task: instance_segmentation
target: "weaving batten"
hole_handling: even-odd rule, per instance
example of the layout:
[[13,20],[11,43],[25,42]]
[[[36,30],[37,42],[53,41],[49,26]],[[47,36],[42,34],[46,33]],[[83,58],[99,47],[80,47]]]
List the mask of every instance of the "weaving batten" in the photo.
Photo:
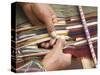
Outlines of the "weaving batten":
[[[84,29],[86,36],[88,44],[89,45],[91,54],[95,65],[97,64],[97,60],[96,57],[93,46],[92,41],[90,39],[90,33],[89,33],[86,21],[83,11],[82,7],[80,6],[78,6],[79,11],[81,19]],[[85,68],[89,68],[86,64],[85,67]],[[82,63],[87,64],[85,62]],[[84,66],[84,65],[83,64],[83,66]]]

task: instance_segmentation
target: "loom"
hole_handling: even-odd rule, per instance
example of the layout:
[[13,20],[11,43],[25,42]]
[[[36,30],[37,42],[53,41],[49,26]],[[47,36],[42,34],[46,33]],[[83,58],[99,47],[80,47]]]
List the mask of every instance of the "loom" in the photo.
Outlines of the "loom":
[[[54,24],[57,35],[62,36],[62,35],[65,36],[66,40],[66,42],[68,42],[65,46],[63,50],[64,53],[71,53],[73,56],[72,62],[75,62],[73,63],[75,64],[73,64],[66,69],[81,68],[87,69],[88,68],[92,68],[96,67],[96,66],[93,60],[92,55],[90,51],[90,49],[88,45],[86,37],[83,26],[81,23],[81,21],[80,16],[73,16],[71,17],[58,17],[58,23]],[[48,41],[52,38],[48,35],[48,34],[45,26],[38,26],[40,25],[35,26],[31,26],[31,24],[27,22],[25,23],[23,23],[19,25],[17,25],[16,30],[17,35],[16,40],[16,52],[17,56],[16,54],[17,62],[16,60],[17,70],[24,70],[22,71],[26,70],[23,68],[26,67],[32,62],[29,61],[33,59],[31,58],[35,56],[41,57],[38,59],[44,58],[42,57],[50,51],[51,50],[40,48],[39,49],[37,45],[38,45],[43,42]],[[96,57],[97,59],[97,17],[96,12],[91,12],[93,13],[85,14],[85,17],[90,35],[91,36],[90,40],[91,40],[93,44],[94,50]],[[77,38],[81,38],[81,40],[77,40]],[[78,60],[78,62],[74,61],[74,60]],[[79,59],[74,59],[74,58],[78,58]],[[13,40],[12,42],[14,42]],[[13,32],[13,29],[12,30]],[[85,63],[86,62],[88,63]],[[78,66],[80,67],[77,67]]]

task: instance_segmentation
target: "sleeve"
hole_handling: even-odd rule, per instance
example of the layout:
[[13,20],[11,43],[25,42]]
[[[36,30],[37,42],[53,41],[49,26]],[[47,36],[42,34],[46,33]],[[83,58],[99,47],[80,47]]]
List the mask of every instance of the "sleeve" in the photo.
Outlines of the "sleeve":
[[30,61],[17,69],[15,70],[20,73],[21,72],[41,72],[46,71],[43,66],[41,62],[39,61],[32,61],[34,60]]

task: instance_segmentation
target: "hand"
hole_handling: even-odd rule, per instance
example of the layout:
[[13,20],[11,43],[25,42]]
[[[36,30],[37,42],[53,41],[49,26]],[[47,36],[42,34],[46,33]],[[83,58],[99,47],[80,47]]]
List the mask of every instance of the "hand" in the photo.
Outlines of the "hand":
[[65,41],[66,40],[60,39],[58,40],[57,41],[53,48],[44,58],[42,62],[44,66],[45,69],[48,70],[58,70],[67,68],[71,63],[71,57],[72,55],[68,53],[64,54],[63,51],[63,49]]
[[28,18],[30,22],[34,25],[45,25],[47,28],[49,33],[50,32],[54,30],[53,22],[54,23],[58,22],[57,21],[56,15],[55,14],[52,8],[47,4],[40,3],[42,4],[38,3],[22,3],[20,4],[23,9],[23,10],[25,14]]

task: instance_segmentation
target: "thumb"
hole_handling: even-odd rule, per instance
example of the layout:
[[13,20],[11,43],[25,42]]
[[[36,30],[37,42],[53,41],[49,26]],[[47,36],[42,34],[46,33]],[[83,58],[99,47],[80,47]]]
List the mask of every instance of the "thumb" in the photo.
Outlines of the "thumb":
[[54,46],[54,49],[57,50],[61,50],[61,52],[65,44],[65,39],[59,38]]

